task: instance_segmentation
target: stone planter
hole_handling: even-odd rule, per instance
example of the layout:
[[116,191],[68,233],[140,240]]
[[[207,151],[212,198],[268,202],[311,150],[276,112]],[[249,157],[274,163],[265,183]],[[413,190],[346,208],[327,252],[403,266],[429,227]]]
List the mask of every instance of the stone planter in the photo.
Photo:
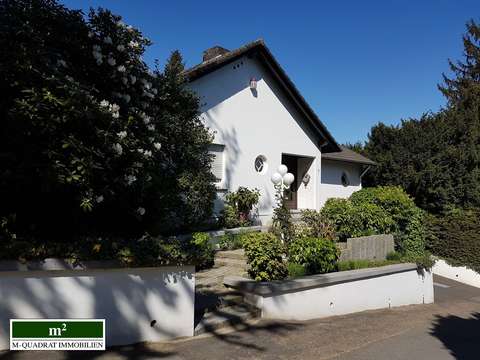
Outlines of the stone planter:
[[9,349],[9,318],[100,318],[105,320],[107,346],[129,344],[138,342],[166,340],[182,336],[192,336],[194,329],[194,301],[195,273],[194,266],[172,267],[123,268],[114,262],[88,262],[73,264],[67,261],[56,259],[47,259],[41,262],[31,262],[24,264],[13,261],[0,261],[0,349]]
[[396,264],[382,267],[308,276],[284,281],[258,282],[244,278],[234,277],[226,278],[224,282],[226,286],[233,288],[242,292],[246,301],[260,309],[262,318],[271,318],[289,320],[307,320],[368,310],[394,307],[413,304],[422,304],[433,303],[434,299],[432,273],[418,270],[416,264]]

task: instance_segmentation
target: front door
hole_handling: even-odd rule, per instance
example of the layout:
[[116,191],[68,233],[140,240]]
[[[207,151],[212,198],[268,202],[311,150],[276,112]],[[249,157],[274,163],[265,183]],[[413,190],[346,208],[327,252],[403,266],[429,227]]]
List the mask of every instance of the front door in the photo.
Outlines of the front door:
[[282,155],[282,164],[287,165],[288,171],[294,175],[295,179],[290,188],[290,190],[285,191],[286,199],[285,203],[288,209],[297,209],[297,174],[298,164],[297,157],[288,155]]

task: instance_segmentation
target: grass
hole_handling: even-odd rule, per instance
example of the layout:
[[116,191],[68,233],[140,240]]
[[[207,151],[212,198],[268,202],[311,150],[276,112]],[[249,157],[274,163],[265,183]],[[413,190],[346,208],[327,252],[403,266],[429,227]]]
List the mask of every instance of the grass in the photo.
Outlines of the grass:
[[380,267],[395,264],[401,263],[401,260],[349,260],[347,261],[342,261],[338,262],[338,271],[343,271],[360,269],[367,268]]

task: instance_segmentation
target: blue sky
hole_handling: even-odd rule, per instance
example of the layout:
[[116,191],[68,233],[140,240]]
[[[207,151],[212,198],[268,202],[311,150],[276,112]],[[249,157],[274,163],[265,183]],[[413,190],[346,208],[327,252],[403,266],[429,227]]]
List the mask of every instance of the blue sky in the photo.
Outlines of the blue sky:
[[122,16],[126,22],[141,29],[154,43],[147,52],[145,59],[151,65],[156,57],[163,63],[173,49],[180,49],[188,67],[200,63],[203,50],[214,45],[233,49],[258,38],[262,38],[315,111],[340,143],[365,140],[371,127],[378,122],[397,124],[402,118],[417,117],[428,110],[437,111],[445,102],[437,88],[442,72],[448,72],[447,58],[460,59],[462,52],[462,37],[466,21],[472,18],[480,21],[480,0],[387,0],[273,1],[267,0],[217,1],[89,0],[63,0],[69,8],[105,7]]

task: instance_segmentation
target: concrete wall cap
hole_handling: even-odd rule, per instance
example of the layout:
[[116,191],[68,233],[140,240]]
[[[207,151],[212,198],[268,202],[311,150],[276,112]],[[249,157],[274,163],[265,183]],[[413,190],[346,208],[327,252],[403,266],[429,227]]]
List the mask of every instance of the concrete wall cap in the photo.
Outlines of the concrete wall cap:
[[379,267],[345,271],[323,274],[312,275],[293,279],[265,282],[259,282],[249,279],[237,276],[227,277],[224,280],[224,284],[228,287],[236,289],[242,292],[251,293],[262,296],[277,295],[281,293],[285,293],[297,291],[301,291],[312,288],[323,287],[335,284],[349,282],[388,275],[408,271],[417,270],[417,265],[413,263],[403,263]]

